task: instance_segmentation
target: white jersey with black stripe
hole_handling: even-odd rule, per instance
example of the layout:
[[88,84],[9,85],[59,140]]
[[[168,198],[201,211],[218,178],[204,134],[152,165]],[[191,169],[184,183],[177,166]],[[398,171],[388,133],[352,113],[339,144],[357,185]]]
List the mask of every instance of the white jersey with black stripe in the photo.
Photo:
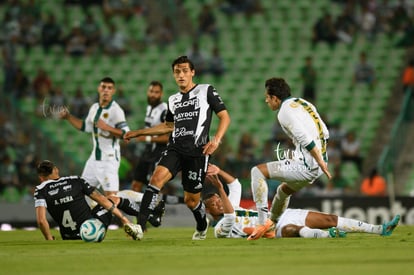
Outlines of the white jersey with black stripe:
[[124,111],[117,102],[112,101],[105,107],[100,107],[98,103],[95,103],[90,107],[89,112],[83,123],[81,131],[92,133],[92,138],[94,147],[90,157],[95,160],[120,160],[120,146],[119,141],[120,139],[113,136],[108,132],[100,129],[96,127],[96,122],[100,119],[112,127],[120,129],[124,132],[128,132],[130,130],[127,124]]

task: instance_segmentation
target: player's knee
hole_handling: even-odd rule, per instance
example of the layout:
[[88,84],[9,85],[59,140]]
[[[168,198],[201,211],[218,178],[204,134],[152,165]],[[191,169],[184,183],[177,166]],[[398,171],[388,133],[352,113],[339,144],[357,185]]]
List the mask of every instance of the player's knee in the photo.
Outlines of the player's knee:
[[282,228],[282,237],[288,238],[299,237],[301,237],[300,236],[299,232],[301,227],[292,224],[288,224]]
[[254,166],[251,170],[251,177],[253,178],[260,179],[258,178],[264,179],[265,177],[261,170],[256,166]]
[[332,214],[328,214],[327,216],[326,214],[326,222],[328,223],[328,227],[338,226],[337,225],[338,218],[337,216]]

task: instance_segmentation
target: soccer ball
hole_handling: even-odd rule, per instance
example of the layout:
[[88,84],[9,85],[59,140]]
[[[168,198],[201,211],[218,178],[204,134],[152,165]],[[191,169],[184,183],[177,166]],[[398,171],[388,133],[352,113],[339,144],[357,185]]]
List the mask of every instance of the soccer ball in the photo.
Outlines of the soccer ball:
[[83,222],[80,228],[80,235],[82,239],[86,242],[100,242],[105,238],[106,232],[106,228],[104,224],[99,220],[95,218],[91,218]]

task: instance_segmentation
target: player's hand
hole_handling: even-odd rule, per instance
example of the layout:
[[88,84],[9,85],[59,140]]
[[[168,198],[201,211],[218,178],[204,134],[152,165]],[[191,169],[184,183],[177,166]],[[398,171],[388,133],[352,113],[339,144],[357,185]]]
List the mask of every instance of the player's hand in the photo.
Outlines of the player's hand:
[[328,178],[328,179],[332,179],[332,177],[328,169],[328,167],[326,163],[324,161],[320,166],[322,170]]
[[219,189],[222,188],[223,188],[223,186],[219,178],[218,179],[218,175],[207,175],[206,177],[209,182],[214,186]]
[[205,145],[204,144],[203,150],[203,154],[205,155],[209,155],[213,154],[218,147],[219,146],[219,142],[214,139],[210,141]]
[[64,107],[61,108],[58,114],[58,117],[61,119],[67,119],[69,117],[70,113],[69,109],[68,108],[64,106]]
[[128,142],[132,139],[136,137],[140,136],[139,131],[140,130],[132,130],[134,131],[129,131],[123,135],[125,136],[123,137],[124,141]]
[[209,163],[208,165],[207,172],[207,176],[213,175],[217,175],[220,171],[220,168],[217,166],[213,164]]

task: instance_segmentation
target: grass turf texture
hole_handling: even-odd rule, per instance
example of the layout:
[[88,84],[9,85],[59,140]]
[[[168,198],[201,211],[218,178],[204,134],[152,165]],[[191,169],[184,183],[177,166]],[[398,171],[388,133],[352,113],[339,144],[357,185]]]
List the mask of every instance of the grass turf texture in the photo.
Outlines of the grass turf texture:
[[[169,274],[229,274],[233,275],[248,274],[256,275],[263,274],[391,274],[414,274],[414,226],[398,226],[391,237],[354,233],[343,239],[263,239],[256,241],[248,241],[244,239],[215,239],[210,227],[206,241],[191,241],[194,228],[151,228],[142,241],[134,241],[127,238],[121,229],[108,231],[105,240],[101,243],[87,243],[80,241],[55,241],[44,241],[39,230],[33,231],[18,230],[7,232],[0,232],[0,274]],[[53,232],[58,237],[58,232]]]

